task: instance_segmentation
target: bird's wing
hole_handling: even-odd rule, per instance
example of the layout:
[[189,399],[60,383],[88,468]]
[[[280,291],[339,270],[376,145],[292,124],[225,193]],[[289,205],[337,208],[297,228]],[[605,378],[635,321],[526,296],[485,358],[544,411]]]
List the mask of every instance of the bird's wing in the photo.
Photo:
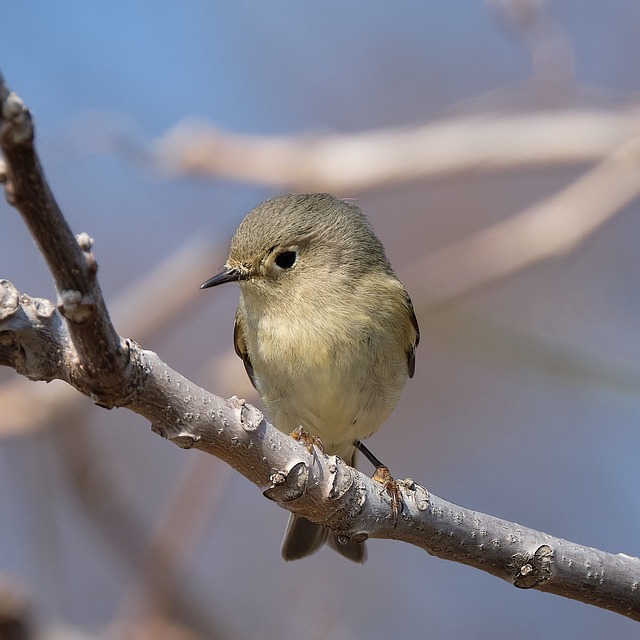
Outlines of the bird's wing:
[[417,320],[411,299],[405,290],[405,301],[412,325],[415,332],[414,339],[407,352],[407,359],[409,378],[413,377],[415,370],[415,355],[420,339],[420,332]]
[[245,322],[243,313],[240,307],[238,307],[235,317],[234,328],[234,348],[236,353],[242,360],[247,374],[254,388],[256,388],[255,376],[252,364],[248,353],[245,336]]

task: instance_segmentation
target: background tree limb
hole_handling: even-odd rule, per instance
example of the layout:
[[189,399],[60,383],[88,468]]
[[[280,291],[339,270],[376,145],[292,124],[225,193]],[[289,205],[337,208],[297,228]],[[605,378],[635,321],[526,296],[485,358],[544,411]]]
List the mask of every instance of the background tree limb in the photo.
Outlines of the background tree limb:
[[594,162],[608,155],[640,131],[637,105],[624,108],[596,109],[559,109],[541,113],[495,114],[452,117],[417,126],[339,135],[308,135],[271,137],[242,135],[222,130],[206,122],[190,120],[180,123],[156,141],[152,159],[168,173],[226,178],[296,190],[329,191],[344,194],[417,179],[441,177],[463,172],[510,171],[530,167]]

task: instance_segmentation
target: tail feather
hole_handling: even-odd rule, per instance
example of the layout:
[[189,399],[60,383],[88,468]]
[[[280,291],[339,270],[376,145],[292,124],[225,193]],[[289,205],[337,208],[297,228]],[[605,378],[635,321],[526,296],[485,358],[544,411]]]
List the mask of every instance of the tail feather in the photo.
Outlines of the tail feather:
[[335,534],[330,533],[328,539],[328,545],[344,557],[356,563],[363,564],[367,558],[367,548],[365,542],[348,542],[345,544],[340,543]]
[[292,560],[296,560],[310,555],[316,551],[326,542],[329,532],[327,528],[316,524],[303,517],[298,517],[290,514],[287,527],[282,544],[281,553],[284,559],[288,561]]
[[337,537],[325,527],[314,523],[305,518],[291,515],[284,537],[281,549],[282,557],[287,561],[300,559],[312,554],[327,542],[335,550],[347,559],[357,563],[363,563],[366,559],[366,547],[364,543],[349,542],[345,545],[338,542]]
[[[360,564],[364,563],[367,557],[367,552],[365,543],[350,542],[343,544],[338,541],[337,536],[324,526],[316,524],[303,517],[294,516],[291,513],[284,536],[281,548],[282,557],[287,561],[300,559],[312,554],[326,543],[345,558]],[[351,451],[344,459],[351,465],[355,467],[357,451],[353,447]]]

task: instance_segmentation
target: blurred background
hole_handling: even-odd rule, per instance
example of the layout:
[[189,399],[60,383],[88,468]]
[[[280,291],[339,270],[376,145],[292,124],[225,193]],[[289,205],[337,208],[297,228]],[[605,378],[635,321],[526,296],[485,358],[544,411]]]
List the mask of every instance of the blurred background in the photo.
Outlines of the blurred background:
[[[237,289],[231,286],[201,293],[197,287],[223,263],[231,234],[246,212],[267,197],[288,191],[326,190],[355,200],[370,217],[400,278],[411,292],[422,331],[416,371],[390,421],[366,443],[397,477],[409,476],[451,501],[603,550],[639,554],[640,350],[639,170],[633,160],[640,131],[640,4],[630,1],[522,0],[299,3],[292,0],[216,2],[51,2],[24,0],[3,6],[0,30],[0,70],[35,115],[39,149],[47,176],[73,231],[92,235],[101,284],[118,331],[156,352],[175,369],[218,395],[255,397],[230,346]],[[485,573],[437,559],[403,543],[371,540],[367,564],[355,567],[326,548],[307,560],[285,564],[278,553],[287,516],[250,483],[211,456],[180,450],[152,433],[146,421],[125,410],[104,411],[60,383],[30,383],[9,370],[0,370],[0,610],[26,617],[39,638],[269,639],[454,638],[473,633],[477,638],[638,638],[638,624],[612,613],[536,591],[521,591]],[[0,202],[0,275],[31,296],[55,297],[52,280],[16,210]]]

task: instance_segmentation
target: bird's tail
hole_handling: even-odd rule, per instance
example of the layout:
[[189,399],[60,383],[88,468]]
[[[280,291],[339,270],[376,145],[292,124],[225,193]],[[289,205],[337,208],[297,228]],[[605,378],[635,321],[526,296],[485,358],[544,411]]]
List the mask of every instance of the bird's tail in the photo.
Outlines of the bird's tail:
[[[296,560],[311,555],[326,543],[341,555],[356,563],[364,563],[367,555],[365,543],[348,542],[344,544],[338,541],[337,536],[324,526],[312,522],[308,519],[290,514],[288,524],[284,536],[281,548],[282,557],[286,560]],[[355,448],[349,463],[354,467],[356,453]]]

